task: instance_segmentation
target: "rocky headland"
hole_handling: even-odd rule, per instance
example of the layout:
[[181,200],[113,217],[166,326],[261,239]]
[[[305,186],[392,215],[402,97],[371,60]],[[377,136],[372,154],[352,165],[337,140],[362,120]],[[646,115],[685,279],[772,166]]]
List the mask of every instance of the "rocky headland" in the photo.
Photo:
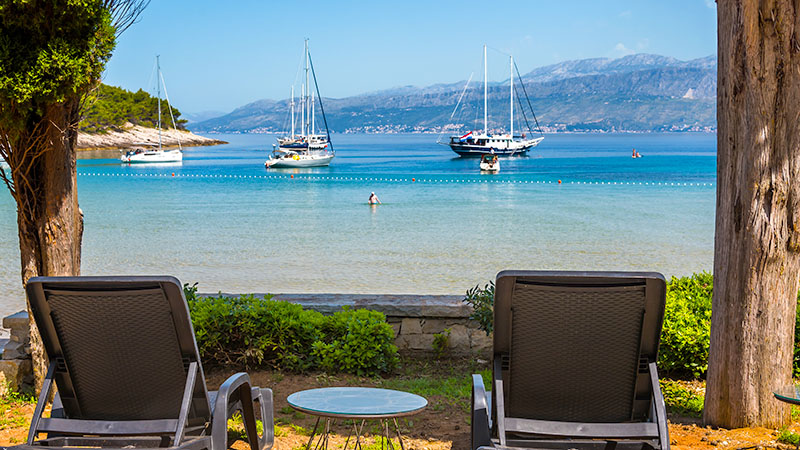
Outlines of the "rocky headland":
[[[128,124],[121,131],[109,130],[103,133],[88,133],[80,132],[78,136],[78,150],[89,150],[122,149],[133,147],[137,144],[147,143],[157,145],[159,141],[159,133],[158,129]],[[206,146],[224,144],[228,142],[196,135],[190,132],[174,129],[166,129],[161,131],[161,141],[163,147],[177,147],[179,142],[181,146],[187,147],[192,146]]]

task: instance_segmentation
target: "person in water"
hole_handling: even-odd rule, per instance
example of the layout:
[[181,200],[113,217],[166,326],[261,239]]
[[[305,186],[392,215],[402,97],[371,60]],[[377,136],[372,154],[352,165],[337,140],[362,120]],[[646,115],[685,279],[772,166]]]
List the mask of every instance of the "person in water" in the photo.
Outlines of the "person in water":
[[374,192],[371,192],[368,202],[371,205],[379,204],[381,203],[380,201]]

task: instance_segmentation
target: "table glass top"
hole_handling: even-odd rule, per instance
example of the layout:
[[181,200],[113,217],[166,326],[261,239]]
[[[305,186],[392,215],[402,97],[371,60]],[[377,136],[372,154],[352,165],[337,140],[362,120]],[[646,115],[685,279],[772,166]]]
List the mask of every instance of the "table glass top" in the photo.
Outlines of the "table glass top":
[[791,403],[800,404],[800,385],[792,385],[783,387],[774,391],[774,395],[779,399]]
[[298,409],[314,413],[348,416],[396,416],[412,413],[423,409],[427,404],[427,400],[421,396],[401,391],[374,388],[352,387],[329,387],[301,391],[290,395],[287,400],[290,405]]

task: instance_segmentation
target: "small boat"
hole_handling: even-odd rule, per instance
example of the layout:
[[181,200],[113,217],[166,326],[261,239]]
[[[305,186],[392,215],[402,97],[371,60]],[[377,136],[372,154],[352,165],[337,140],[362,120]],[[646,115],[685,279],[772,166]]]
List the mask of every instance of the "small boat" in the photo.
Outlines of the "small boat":
[[265,168],[295,168],[318,167],[328,166],[333,158],[334,154],[327,152],[310,150],[312,151],[302,150],[298,151],[281,149],[276,149],[265,163]]
[[[120,160],[124,163],[130,164],[149,163],[171,163],[182,162],[182,149],[179,137],[178,140],[178,149],[164,150],[162,146],[161,98],[160,95],[161,85],[164,79],[161,72],[159,56],[156,56],[157,78],[156,82],[157,87],[158,120],[157,125],[159,136],[158,144],[150,143],[135,143],[133,147],[120,156]],[[177,128],[169,101],[168,96],[166,96],[167,107],[170,112],[173,128]],[[164,89],[166,95],[166,87],[164,83]]]
[[[332,145],[322,102],[316,82],[316,77],[310,55],[307,38],[305,44],[305,83],[301,87],[300,107],[301,111],[301,130],[299,134],[295,134],[295,109],[294,86],[292,88],[290,108],[291,114],[291,134],[277,139],[277,149],[273,143],[273,153],[265,163],[265,168],[285,168],[318,167],[328,166],[335,155]],[[325,134],[316,133],[316,104],[319,100],[319,105],[325,127]],[[312,91],[310,73],[313,77],[314,83]]]
[[[510,132],[506,134],[490,134],[488,119],[488,82],[487,59],[487,48],[484,44],[484,92],[483,99],[484,121],[484,130],[477,132],[470,131],[460,136],[452,136],[446,144],[461,157],[478,156],[489,154],[500,156],[524,155],[531,149],[535,147],[544,140],[544,136],[530,137],[525,133],[514,135],[514,119],[515,99],[514,84],[516,67],[512,56],[510,59],[511,75],[509,79],[510,91]],[[523,90],[526,99],[528,98],[517,69],[516,75]],[[532,134],[527,118],[523,109],[523,117],[528,128]],[[461,102],[461,98],[451,116],[455,115]],[[466,92],[469,80],[463,91]],[[532,114],[534,121],[536,116]]]
[[497,155],[491,154],[486,154],[481,157],[480,168],[481,172],[498,173],[500,169],[500,167]]
[[121,161],[128,164],[145,163],[173,163],[182,161],[182,153],[179,149],[165,150],[157,148],[157,144],[145,143],[137,143],[129,150],[124,153],[121,157]]

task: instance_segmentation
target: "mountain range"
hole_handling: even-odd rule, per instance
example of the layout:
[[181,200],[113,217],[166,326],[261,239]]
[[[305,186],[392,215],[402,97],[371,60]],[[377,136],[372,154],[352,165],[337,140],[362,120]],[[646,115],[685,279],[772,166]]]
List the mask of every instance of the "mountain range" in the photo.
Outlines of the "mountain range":
[[[568,61],[535,69],[520,77],[522,82],[515,82],[518,103],[527,113],[516,112],[515,126],[518,131],[526,122],[532,130],[538,124],[543,131],[636,131],[713,131],[716,127],[716,55],[687,61],[653,54],[635,54],[616,59],[598,58]],[[420,87],[404,86],[343,98],[322,98],[328,124],[331,132],[425,132],[460,131],[483,128],[483,84],[474,81],[465,89],[465,81]],[[192,123],[187,126],[194,131],[209,132],[284,132],[289,129],[289,99],[276,101],[264,99],[253,102],[222,116]],[[506,80],[489,84],[489,129],[508,128],[509,84]],[[460,107],[454,114],[454,107],[461,98]],[[321,115],[317,112],[318,126],[322,125]]]

